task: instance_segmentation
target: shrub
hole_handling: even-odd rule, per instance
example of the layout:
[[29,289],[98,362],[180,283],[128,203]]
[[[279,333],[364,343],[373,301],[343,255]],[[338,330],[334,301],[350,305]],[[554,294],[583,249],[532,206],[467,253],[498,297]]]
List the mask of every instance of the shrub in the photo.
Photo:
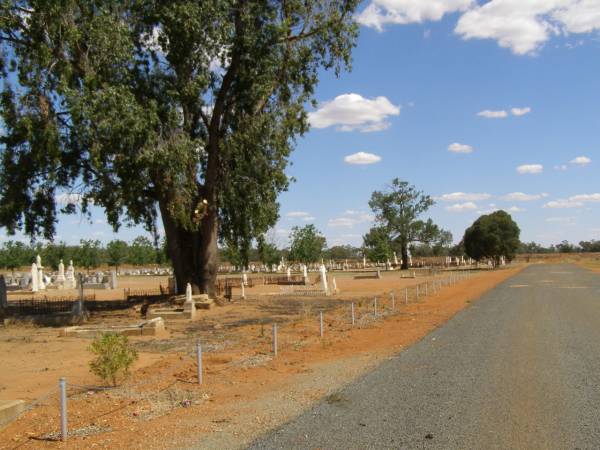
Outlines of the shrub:
[[127,337],[119,334],[109,333],[104,333],[93,341],[89,349],[96,357],[90,363],[90,371],[106,382],[110,382],[113,386],[117,386],[117,380],[121,374],[124,378],[128,375],[130,367],[138,357],[137,351],[131,347]]

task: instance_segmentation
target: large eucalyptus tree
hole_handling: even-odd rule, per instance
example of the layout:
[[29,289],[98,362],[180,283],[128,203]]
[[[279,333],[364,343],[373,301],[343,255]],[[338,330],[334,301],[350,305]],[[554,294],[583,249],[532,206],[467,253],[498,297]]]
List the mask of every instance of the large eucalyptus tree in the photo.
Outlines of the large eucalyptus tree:
[[[108,221],[116,230],[124,223],[144,224],[151,231],[161,216],[168,247],[180,290],[190,281],[195,292],[212,292],[217,268],[217,244],[220,240],[247,252],[253,239],[262,235],[278,218],[277,194],[289,186],[285,170],[295,137],[307,131],[306,103],[311,102],[321,69],[341,70],[348,67],[358,29],[352,17],[359,0],[8,0],[0,4],[0,25],[2,93],[1,105],[0,224],[12,232],[23,229],[28,235],[53,238],[58,212],[90,211],[91,204],[104,209]],[[68,199],[66,206],[56,199]]]

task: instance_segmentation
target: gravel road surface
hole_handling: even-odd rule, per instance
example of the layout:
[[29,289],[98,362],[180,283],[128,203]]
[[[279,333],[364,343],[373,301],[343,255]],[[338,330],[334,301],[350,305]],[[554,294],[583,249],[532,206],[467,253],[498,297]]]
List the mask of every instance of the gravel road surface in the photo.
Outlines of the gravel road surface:
[[422,340],[339,392],[328,397],[314,408],[255,442],[250,448],[258,449],[600,449],[600,276],[572,265],[533,265],[503,283]]

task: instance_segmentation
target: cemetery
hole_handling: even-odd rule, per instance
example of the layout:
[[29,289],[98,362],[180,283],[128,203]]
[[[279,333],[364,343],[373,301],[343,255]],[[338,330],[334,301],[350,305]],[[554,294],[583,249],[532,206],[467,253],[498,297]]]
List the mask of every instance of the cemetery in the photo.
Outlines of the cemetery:
[[[222,294],[213,299],[209,309],[195,306],[206,301],[205,296],[168,294],[169,274],[150,275],[124,270],[116,277],[117,288],[111,289],[98,282],[99,272],[83,279],[84,307],[95,302],[114,302],[119,308],[87,311],[84,322],[70,326],[44,326],[13,322],[0,329],[0,350],[14,370],[0,377],[0,400],[19,400],[37,406],[0,430],[0,437],[19,435],[20,428],[41,437],[51,431],[57,399],[36,402],[55,386],[64,365],[69,365],[69,381],[74,387],[70,407],[76,414],[72,426],[75,433],[69,443],[76,448],[113,438],[132,446],[131,435],[122,430],[141,427],[141,419],[170,424],[172,439],[177,440],[177,417],[189,409],[176,401],[165,405],[158,392],[175,382],[181,398],[189,400],[192,408],[217,419],[240,398],[235,396],[237,386],[254,386],[255,395],[267,395],[261,381],[264,371],[276,370],[279,389],[285,389],[312,364],[338,364],[356,351],[373,358],[386,353],[395,345],[415,339],[415,330],[426,330],[442,316],[464,306],[469,298],[512,271],[489,271],[487,264],[459,265],[441,260],[436,265],[423,261],[408,274],[384,264],[342,261],[304,266],[283,263],[276,272],[261,272],[257,265],[253,271],[224,266],[218,280]],[[121,388],[103,394],[103,384],[89,372],[87,346],[101,331],[126,334],[139,353],[130,378]],[[79,284],[73,289],[53,289],[55,274],[48,274],[45,291],[31,292],[20,290],[6,292],[9,304],[21,298],[71,298],[75,305],[79,303]],[[185,383],[194,382],[193,346],[199,337],[205,356],[203,385],[194,389]],[[111,402],[119,404],[126,398],[139,398],[129,408],[110,415],[103,426],[94,416],[110,410]],[[143,313],[143,293],[154,295],[166,293]],[[278,357],[272,355],[271,324],[278,327]],[[278,360],[292,357],[292,366],[302,370],[281,371]],[[136,301],[126,309],[119,307],[128,294],[136,296]],[[416,320],[420,326],[390,328],[392,322],[410,323]],[[179,310],[189,316],[174,318],[165,312]],[[255,433],[267,425],[254,423],[248,430]],[[52,447],[52,436],[35,444]],[[380,277],[360,277],[380,270]],[[302,295],[305,289],[313,290],[310,295]],[[44,342],[44,351],[40,353],[40,342]],[[250,420],[242,413],[240,420]],[[380,340],[381,332],[388,338]],[[219,397],[218,405],[211,402]]]

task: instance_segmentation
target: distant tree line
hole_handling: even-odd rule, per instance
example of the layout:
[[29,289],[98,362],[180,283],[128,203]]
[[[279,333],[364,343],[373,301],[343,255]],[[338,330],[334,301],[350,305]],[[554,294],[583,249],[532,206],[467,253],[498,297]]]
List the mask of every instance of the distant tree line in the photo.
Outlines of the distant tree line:
[[72,259],[75,266],[90,269],[105,264],[117,268],[125,264],[140,266],[157,264],[162,265],[168,263],[164,243],[155,244],[145,236],[140,236],[129,242],[118,240],[114,240],[104,245],[99,241],[82,239],[78,245],[68,245],[64,242],[52,243],[38,243],[29,245],[19,241],[5,241],[0,248],[0,267],[12,271],[22,267],[30,266],[35,261],[36,255],[41,255],[43,266],[56,270],[61,260],[67,265]]
[[522,242],[517,253],[526,254],[535,254],[558,253],[585,253],[600,252],[600,240],[580,241],[578,245],[565,240],[562,242],[545,247],[535,242],[523,243]]

